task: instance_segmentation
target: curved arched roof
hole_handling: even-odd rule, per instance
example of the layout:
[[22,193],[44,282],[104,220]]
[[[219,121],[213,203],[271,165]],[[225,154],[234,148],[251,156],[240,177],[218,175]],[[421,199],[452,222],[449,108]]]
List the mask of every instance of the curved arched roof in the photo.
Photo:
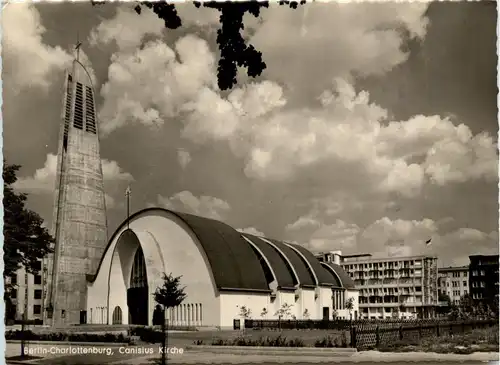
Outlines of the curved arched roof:
[[[257,257],[248,243],[244,240],[239,232],[222,222],[189,214],[176,212],[161,208],[147,208],[133,214],[129,217],[129,221],[145,213],[157,211],[167,212],[177,217],[189,227],[197,238],[206,254],[212,270],[216,286],[221,290],[228,290],[269,291],[265,276]],[[97,274],[101,266],[105,254],[118,233],[128,223],[125,220],[117,229],[109,241],[97,270]],[[95,275],[91,280],[95,281]]]
[[[315,279],[311,271],[315,273],[319,285],[327,285],[343,287],[347,289],[355,289],[354,283],[344,270],[338,265],[331,263],[326,263],[336,274],[340,282],[317,260],[311,252],[299,245],[241,233],[225,223],[211,219],[173,211],[162,208],[146,208],[131,215],[127,221],[133,220],[141,215],[156,211],[170,213],[186,224],[197,238],[205,253],[211,268],[216,286],[219,290],[270,291],[264,271],[259,261],[259,257],[254,251],[250,243],[245,240],[244,236],[256,245],[269,262],[278,280],[278,285],[282,288],[294,288],[295,276],[289,269],[289,262],[295,271],[300,286],[315,287]],[[95,275],[88,275],[89,282],[94,281],[101,267],[105,255],[112,243],[127,223],[126,219],[115,231],[111,237],[101,259]]]
[[285,289],[294,289],[295,287],[294,279],[283,258],[281,256],[273,247],[263,240],[260,239],[256,236],[244,233],[243,235],[253,243],[255,244],[269,262],[276,277],[278,283],[278,287]]
[[287,244],[293,247],[302,254],[310,265],[312,269],[316,275],[319,285],[335,285],[336,283],[332,279],[332,277],[314,256],[313,254],[302,246],[297,244],[287,242]]
[[334,287],[338,288],[342,288],[342,284],[338,276],[335,272],[330,266],[326,266],[326,264],[322,262],[321,261],[321,266],[322,266],[329,276],[331,281],[334,283],[333,286]]
[[338,277],[340,281],[340,286],[346,289],[356,289],[355,285],[353,281],[349,275],[345,272],[340,265],[330,262],[323,262],[323,265],[325,265],[332,269]]
[[298,276],[300,286],[309,286],[316,287],[314,277],[310,274],[308,269],[306,265],[295,251],[282,242],[273,239],[263,238],[274,244],[286,257],[288,259],[295,270]]

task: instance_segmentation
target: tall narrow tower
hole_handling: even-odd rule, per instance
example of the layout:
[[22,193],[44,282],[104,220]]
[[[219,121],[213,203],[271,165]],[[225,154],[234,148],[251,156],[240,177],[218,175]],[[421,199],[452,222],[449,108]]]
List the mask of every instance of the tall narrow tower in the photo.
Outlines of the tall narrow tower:
[[103,180],[93,84],[88,73],[77,57],[73,62],[71,70],[66,73],[58,152],[57,171],[53,223],[53,235],[55,239],[54,253],[49,256],[47,263],[47,282],[44,317],[47,323],[58,326],[80,323],[85,312],[87,291],[87,275],[94,275],[107,243],[107,224]]

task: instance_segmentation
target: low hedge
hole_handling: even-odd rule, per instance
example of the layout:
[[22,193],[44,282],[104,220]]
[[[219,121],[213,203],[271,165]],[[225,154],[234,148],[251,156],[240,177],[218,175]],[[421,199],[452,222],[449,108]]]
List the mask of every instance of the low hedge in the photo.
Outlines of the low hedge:
[[[246,337],[238,337],[231,339],[224,340],[219,338],[214,339],[211,344],[213,346],[247,346],[270,347],[306,347],[305,341],[299,338],[288,339],[284,336],[278,336],[276,337],[261,337],[257,339],[254,339]],[[327,336],[321,339],[316,340],[313,347],[326,348],[328,347],[333,348],[348,348],[347,337],[343,334],[340,338],[338,337]],[[203,341],[197,340],[193,342],[196,345],[204,345]]]
[[141,341],[154,344],[157,343],[161,343],[163,338],[163,334],[162,332],[150,327],[133,327],[135,328],[131,328],[129,332],[131,336],[135,336],[139,337]]
[[107,333],[103,334],[81,333],[63,333],[59,332],[49,333],[35,333],[29,330],[25,331],[15,330],[14,331],[10,330],[10,331],[5,332],[5,339],[8,340],[42,341],[59,341],[82,342],[99,342],[122,343],[129,343],[130,339],[122,334],[117,334]]

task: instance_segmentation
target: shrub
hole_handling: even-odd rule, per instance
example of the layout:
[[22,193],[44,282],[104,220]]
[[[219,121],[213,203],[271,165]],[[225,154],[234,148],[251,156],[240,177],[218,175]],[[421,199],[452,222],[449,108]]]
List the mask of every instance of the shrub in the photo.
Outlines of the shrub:
[[60,341],[83,342],[101,342],[124,343],[129,342],[129,339],[122,334],[116,334],[108,333],[104,334],[82,333],[72,333],[68,334],[59,332],[45,333],[34,333],[31,331],[22,331],[16,330],[14,331],[6,331],[5,336],[6,340],[21,340],[23,339],[29,341]]

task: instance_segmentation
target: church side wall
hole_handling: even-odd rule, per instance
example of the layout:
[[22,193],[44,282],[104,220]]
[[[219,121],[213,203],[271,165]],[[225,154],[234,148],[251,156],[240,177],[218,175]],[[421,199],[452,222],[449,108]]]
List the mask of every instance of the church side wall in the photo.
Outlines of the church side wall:
[[323,308],[328,306],[329,310],[329,319],[332,319],[332,291],[330,287],[319,287],[319,295],[318,299],[319,305],[319,311],[317,315],[317,319],[323,319]]
[[301,296],[303,305],[303,309],[302,312],[298,318],[304,319],[304,312],[307,308],[307,312],[309,315],[309,319],[319,319],[317,314],[318,312],[318,304],[316,300],[315,299],[315,290],[313,289],[302,288],[301,291]]
[[219,297],[221,319],[220,320],[220,325],[221,329],[233,329],[233,319],[241,319],[241,329],[244,326],[241,314],[241,307],[244,306],[251,311],[251,318],[256,319],[261,319],[260,315],[264,307],[267,308],[270,315],[272,315],[267,318],[271,319],[273,314],[269,308],[270,298],[270,293],[252,293],[230,292],[222,292]]

